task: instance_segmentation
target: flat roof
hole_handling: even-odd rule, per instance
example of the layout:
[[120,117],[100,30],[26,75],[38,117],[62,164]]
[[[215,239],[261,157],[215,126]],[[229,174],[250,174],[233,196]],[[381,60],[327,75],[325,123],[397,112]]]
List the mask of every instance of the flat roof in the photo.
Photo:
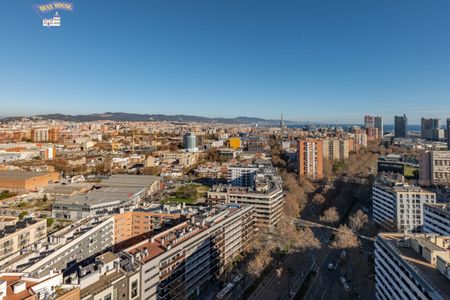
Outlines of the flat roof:
[[[404,240],[405,236],[404,234],[392,233],[383,233],[378,235],[392,248],[397,250],[401,258],[414,269],[418,276],[419,276],[431,286],[441,295],[445,298],[450,299],[450,281],[437,270],[436,266],[432,265],[411,247],[396,246],[398,241]],[[422,243],[425,238],[420,236],[408,235],[406,236],[418,240]],[[428,242],[434,245],[433,250],[445,251],[446,249],[441,248],[429,241]]]
[[104,186],[97,190],[92,190],[82,194],[78,194],[71,196],[67,198],[58,199],[54,204],[68,204],[89,205],[93,205],[111,202],[120,202],[128,199],[141,191],[146,188],[144,186],[128,187],[119,186],[115,187],[109,186]]
[[97,257],[99,260],[106,264],[115,260],[119,258],[119,257],[111,252],[107,252]]
[[58,199],[54,204],[70,204],[89,205],[93,205],[111,202],[118,202],[126,200],[132,196],[147,188],[156,181],[162,180],[161,178],[156,176],[140,175],[113,175],[109,178],[103,180],[97,185],[101,188],[94,190],[86,192],[88,193],[74,195],[68,198]]
[[48,175],[55,172],[46,172],[40,171],[36,172],[30,171],[7,170],[1,170],[0,173],[0,180],[5,179],[9,179],[7,180],[14,179],[28,179],[40,176]]
[[150,185],[156,181],[160,181],[162,179],[157,176],[143,175],[113,175],[107,179],[102,180],[99,184],[101,186],[106,186],[127,187],[145,187]]
[[[133,255],[141,252],[141,260],[145,263],[165,252],[169,250],[169,246],[172,248],[184,242],[208,229],[211,226],[228,218],[243,209],[250,207],[245,205],[231,205],[219,205],[203,211],[199,211],[198,214],[193,216],[198,218],[195,222],[201,224],[195,224],[190,221],[187,221],[172,227],[156,235],[146,242],[141,242],[131,247],[126,251]],[[206,224],[202,224],[202,221],[206,221]],[[145,251],[147,255],[143,255]]]
[[81,291],[80,299],[82,299],[87,296],[91,295],[94,296],[110,287],[112,283],[124,276],[120,271],[116,271],[112,273],[107,275],[102,275],[97,281],[83,289]]
[[424,206],[427,206],[433,209],[435,209],[439,211],[448,214],[446,215],[450,215],[450,203],[424,203]]

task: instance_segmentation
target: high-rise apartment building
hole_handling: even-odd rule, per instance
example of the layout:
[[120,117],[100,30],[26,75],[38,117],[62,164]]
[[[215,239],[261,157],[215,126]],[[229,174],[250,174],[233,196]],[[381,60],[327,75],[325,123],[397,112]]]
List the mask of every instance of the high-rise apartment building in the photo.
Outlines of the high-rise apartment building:
[[31,140],[34,142],[45,142],[49,141],[49,130],[46,128],[36,128],[31,130]]
[[59,130],[57,128],[53,128],[48,130],[48,141],[51,142],[55,143],[56,142],[59,140]]
[[18,217],[7,216],[2,216],[0,219],[0,260],[22,250],[23,249],[36,242],[45,238],[47,233],[47,224],[45,219],[38,219],[26,218],[20,221]]
[[193,215],[191,219],[163,231],[145,240],[124,250],[132,255],[134,260],[141,264],[141,272],[140,299],[146,300],[159,299],[187,299],[194,298],[202,287],[206,287],[210,279],[224,271],[226,265],[231,262],[249,246],[256,229],[253,207],[234,204],[200,208],[197,214]]
[[407,130],[408,120],[405,114],[402,116],[395,116],[394,129],[394,133],[396,138],[405,138],[407,135]]
[[418,186],[409,185],[403,181],[403,177],[399,176],[400,180],[391,175],[381,174],[375,181],[372,188],[373,204],[373,217],[375,222],[389,230],[404,232],[421,232],[423,223],[423,207],[425,203],[436,203],[436,197],[435,193],[425,190]]
[[369,136],[373,136],[373,134],[377,131],[371,130],[367,130],[370,129],[376,128],[378,132],[376,137],[374,138],[382,138],[384,133],[383,124],[383,120],[382,116],[374,116],[366,115],[364,118],[364,125],[366,129]]
[[298,141],[298,171],[300,177],[305,176],[309,177],[313,179],[318,179],[322,178],[324,174],[323,165],[323,141],[320,139],[305,138]]
[[256,214],[256,219],[259,226],[269,227],[277,224],[281,216],[283,203],[283,192],[281,178],[276,173],[274,167],[263,166],[258,168],[255,174],[251,175],[252,181],[247,185],[238,186],[226,185],[215,185],[207,192],[207,199],[209,203],[232,203],[248,205],[252,205]]
[[444,133],[443,129],[439,128],[439,119],[435,118],[427,119],[422,117],[421,122],[421,138],[429,140],[437,141],[443,138],[444,138]]
[[450,152],[450,118],[447,118],[447,148]]
[[436,151],[425,151],[420,154],[419,161],[419,181],[421,185],[429,186],[432,185],[440,185],[445,186],[450,184],[450,151]]
[[186,133],[183,137],[183,148],[187,150],[191,149],[195,149],[196,147],[196,137],[194,134],[190,133]]
[[256,173],[258,172],[259,167],[255,165],[251,165],[243,166],[235,165],[237,166],[232,166],[228,167],[227,176],[227,180],[230,185],[234,186],[249,187],[253,185],[256,177]]
[[349,154],[349,140],[347,139],[333,138],[327,138],[323,140],[323,157],[324,159],[335,160],[344,160],[348,158]]
[[368,141],[367,133],[365,132],[354,132],[356,133],[351,133],[349,136],[354,139],[354,148],[350,147],[349,151],[358,151],[359,149],[367,147],[367,139]]
[[37,278],[41,278],[53,273],[64,271],[68,268],[94,255],[102,252],[114,244],[114,218],[110,217],[106,219],[92,218],[87,218],[76,222],[54,233],[48,237],[46,242],[35,244],[26,251],[27,255],[20,254],[13,260],[8,261],[6,265],[2,265],[2,269],[6,271],[26,272],[30,277]]
[[450,241],[450,237],[425,234],[408,234],[382,233],[377,236],[375,242],[375,274],[376,296],[379,300],[402,299],[428,299],[439,300],[450,299],[450,286],[449,282],[450,266],[449,249]]
[[450,204],[446,203],[438,203],[434,204],[424,204],[424,218],[423,231],[429,233],[434,233],[446,236],[450,236]]

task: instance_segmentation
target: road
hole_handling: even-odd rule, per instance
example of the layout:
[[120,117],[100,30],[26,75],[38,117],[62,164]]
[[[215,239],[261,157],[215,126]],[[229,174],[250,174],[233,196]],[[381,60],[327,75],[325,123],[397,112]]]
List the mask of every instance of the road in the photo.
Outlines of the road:
[[[274,272],[268,275],[248,299],[253,300],[265,299],[269,300],[276,299],[293,299],[294,296],[298,291],[310,270],[317,268],[317,262],[325,253],[325,247],[320,248],[322,249],[310,250],[306,253],[298,253],[298,252],[287,254],[284,260],[280,262],[280,272]],[[331,230],[317,226],[311,228],[315,235],[320,241],[322,245],[326,245],[329,241],[331,234]]]
[[[335,227],[325,225],[318,223],[313,222],[301,219],[298,219],[293,222],[296,224],[296,225],[304,227],[317,227],[324,228],[337,232],[341,231],[341,230]],[[361,234],[356,234],[359,238],[368,240],[373,241],[374,241],[374,238],[373,237],[369,237]]]
[[[343,267],[345,260],[340,261],[336,268],[332,270],[328,270],[328,263],[336,264],[342,253],[341,251],[330,247],[330,238],[332,234],[339,231],[338,228],[310,221],[311,220],[316,220],[319,213],[318,206],[306,207],[302,219],[293,220],[294,224],[301,227],[308,227],[312,229],[316,237],[321,240],[322,247],[320,249],[300,254],[291,254],[287,255],[284,261],[280,262],[282,272],[274,272],[265,278],[263,281],[248,299],[254,300],[261,299],[293,299],[310,270],[314,270],[316,274],[311,283],[304,299],[354,299],[358,297],[354,292],[346,292],[340,278],[342,276],[349,277],[345,273],[348,266]],[[370,208],[370,196],[354,202],[349,202],[346,207],[341,207],[339,214],[344,217],[340,220],[340,224],[346,224],[349,215],[364,207]],[[370,281],[366,290],[362,293],[363,299],[373,299],[375,294],[374,289],[373,279],[367,279]],[[373,243],[373,238],[365,235],[357,234],[366,250],[369,252]],[[359,252],[359,249],[355,249],[351,255],[357,255],[361,259],[365,257],[367,266],[367,255]],[[350,271],[355,274],[358,274],[358,269]],[[359,183],[367,183],[365,179]],[[348,278],[349,284],[351,286],[350,278]]]
[[[364,263],[368,269],[373,268],[368,260],[367,252],[373,252],[373,238],[358,234],[361,243],[361,247],[366,253],[362,253],[357,249],[352,251],[352,254],[346,254],[346,258],[339,260],[343,250],[330,248],[328,244],[324,250],[324,258],[318,264],[316,275],[304,297],[305,300],[318,300],[325,299],[329,300],[338,299],[366,299],[370,300],[375,299],[375,292],[374,279],[368,278],[363,278],[364,285],[364,289],[359,290],[360,295],[353,291],[345,291],[344,287],[340,279],[342,276],[346,278],[351,289],[352,288],[351,275],[357,274],[361,276],[368,276],[368,274],[363,275],[360,269],[352,264],[347,263],[349,259],[355,260],[357,259]],[[306,226],[315,226],[328,229],[334,232],[339,232],[337,228],[299,219],[296,223]],[[361,202],[356,203],[350,208],[350,215],[362,207],[370,208],[370,197]],[[329,270],[328,267],[329,263],[335,264],[335,269]],[[339,222],[343,224],[347,222],[346,219]],[[369,209],[368,213],[371,214],[371,210]],[[346,250],[347,253],[350,251]]]

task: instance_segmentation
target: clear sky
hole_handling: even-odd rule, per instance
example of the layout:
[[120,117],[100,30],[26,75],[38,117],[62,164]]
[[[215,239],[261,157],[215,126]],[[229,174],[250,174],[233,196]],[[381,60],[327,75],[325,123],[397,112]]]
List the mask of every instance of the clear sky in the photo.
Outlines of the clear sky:
[[46,3],[38,0],[4,0],[0,13],[0,116],[27,115],[58,112],[71,114],[116,111],[140,113],[188,114],[215,117],[251,116],[277,119],[282,112],[288,120],[340,123],[361,123],[364,114],[381,114],[387,123],[393,123],[393,115],[407,113],[411,123],[418,123],[421,116],[450,117],[450,0],[311,0],[307,1],[271,0],[74,0],[75,12],[61,12],[62,28],[43,28],[41,18],[32,8],[32,3]]

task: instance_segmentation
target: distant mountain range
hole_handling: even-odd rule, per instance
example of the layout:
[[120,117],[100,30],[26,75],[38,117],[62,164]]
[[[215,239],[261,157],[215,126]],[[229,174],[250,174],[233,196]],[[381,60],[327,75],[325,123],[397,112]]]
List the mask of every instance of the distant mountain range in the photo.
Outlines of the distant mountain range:
[[[39,118],[49,120],[58,120],[74,122],[86,122],[102,120],[121,121],[157,121],[180,122],[194,122],[238,124],[248,124],[271,125],[279,125],[280,120],[274,120],[242,116],[234,118],[212,118],[188,115],[175,115],[153,114],[140,114],[117,112],[108,112],[100,114],[74,115],[54,114],[37,115],[32,117],[23,117],[19,116],[15,117],[7,117],[0,120],[2,122],[8,122],[18,120],[24,118],[32,119],[35,118]],[[286,125],[293,125],[300,124],[299,122],[289,121],[284,121]]]

